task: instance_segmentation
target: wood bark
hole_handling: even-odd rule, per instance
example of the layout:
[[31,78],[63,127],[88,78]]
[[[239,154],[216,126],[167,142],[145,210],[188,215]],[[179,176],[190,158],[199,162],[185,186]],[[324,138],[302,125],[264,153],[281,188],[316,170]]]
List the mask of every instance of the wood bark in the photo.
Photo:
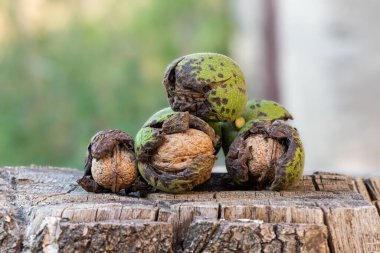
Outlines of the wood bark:
[[304,176],[296,187],[290,190],[278,192],[268,191],[251,191],[239,189],[230,184],[228,176],[214,174],[209,182],[192,192],[176,195],[157,192],[148,194],[145,198],[139,198],[132,194],[97,194],[85,192],[76,182],[82,175],[81,171],[61,168],[43,167],[0,167],[0,252],[202,252],[380,252],[380,178],[365,179],[329,173],[316,173],[310,176]]

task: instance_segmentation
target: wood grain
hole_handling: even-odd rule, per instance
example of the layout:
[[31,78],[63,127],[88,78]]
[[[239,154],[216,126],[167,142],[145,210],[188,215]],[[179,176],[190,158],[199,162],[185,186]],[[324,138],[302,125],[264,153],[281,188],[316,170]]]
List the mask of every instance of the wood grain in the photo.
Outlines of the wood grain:
[[98,251],[119,252],[221,252],[229,250],[229,252],[380,252],[380,214],[379,178],[364,179],[329,173],[318,173],[303,177],[298,184],[288,191],[278,192],[241,190],[230,184],[226,175],[214,174],[211,180],[194,191],[179,195],[160,193],[151,193],[145,198],[132,197],[136,195],[97,194],[85,192],[76,184],[76,180],[82,176],[82,172],[66,168],[38,167],[0,167],[0,252],[94,252]]

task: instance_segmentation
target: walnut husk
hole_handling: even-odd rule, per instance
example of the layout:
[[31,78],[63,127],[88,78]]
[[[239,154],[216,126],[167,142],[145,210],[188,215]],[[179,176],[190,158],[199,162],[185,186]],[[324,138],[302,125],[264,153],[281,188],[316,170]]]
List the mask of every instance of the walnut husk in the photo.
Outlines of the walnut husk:
[[293,185],[298,181],[302,174],[304,166],[304,149],[298,131],[294,128],[282,121],[261,120],[259,121],[249,121],[238,136],[232,143],[226,156],[226,164],[227,170],[234,182],[240,185],[250,187],[257,190],[267,189],[274,190],[282,190],[287,189]]
[[143,178],[151,185],[162,191],[174,193],[179,193],[192,190],[196,186],[205,182],[210,178],[212,169],[216,159],[215,153],[216,147],[220,146],[219,136],[215,135],[214,130],[204,121],[186,112],[176,112],[169,118],[161,121],[159,120],[146,125],[145,128],[150,128],[154,133],[151,140],[142,145],[137,144],[138,169]]

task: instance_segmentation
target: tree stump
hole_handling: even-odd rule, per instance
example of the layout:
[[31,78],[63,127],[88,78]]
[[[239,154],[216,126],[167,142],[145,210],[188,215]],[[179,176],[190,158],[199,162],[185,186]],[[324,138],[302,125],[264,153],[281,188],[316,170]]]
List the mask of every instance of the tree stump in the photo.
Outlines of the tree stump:
[[380,252],[380,178],[363,179],[329,173],[316,173],[310,176],[304,176],[297,186],[288,191],[275,192],[267,191],[245,191],[229,188],[228,176],[214,174],[211,180],[196,191],[177,195],[161,193],[151,193],[144,198],[112,194],[97,194],[85,192],[76,182],[82,175],[81,171],[69,169],[33,166],[35,167],[5,167],[0,169],[0,252],[209,252]]

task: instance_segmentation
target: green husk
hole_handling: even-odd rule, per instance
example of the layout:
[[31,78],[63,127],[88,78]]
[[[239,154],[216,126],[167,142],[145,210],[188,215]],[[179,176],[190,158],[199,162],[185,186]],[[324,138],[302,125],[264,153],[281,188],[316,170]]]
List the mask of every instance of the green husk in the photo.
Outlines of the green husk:
[[215,150],[218,145],[220,145],[219,136],[215,135],[214,130],[204,121],[186,112],[173,112],[170,108],[166,108],[158,112],[148,119],[136,136],[135,145],[135,151],[137,158],[139,171],[143,178],[151,185],[162,191],[173,193],[179,193],[192,190],[195,186],[207,181],[211,175],[211,169],[216,159],[215,155],[201,155],[194,158],[190,165],[175,172],[168,171],[153,164],[152,159],[158,148],[163,144],[164,136],[169,134],[186,132],[190,128],[196,129],[201,131],[208,135],[212,141]]

